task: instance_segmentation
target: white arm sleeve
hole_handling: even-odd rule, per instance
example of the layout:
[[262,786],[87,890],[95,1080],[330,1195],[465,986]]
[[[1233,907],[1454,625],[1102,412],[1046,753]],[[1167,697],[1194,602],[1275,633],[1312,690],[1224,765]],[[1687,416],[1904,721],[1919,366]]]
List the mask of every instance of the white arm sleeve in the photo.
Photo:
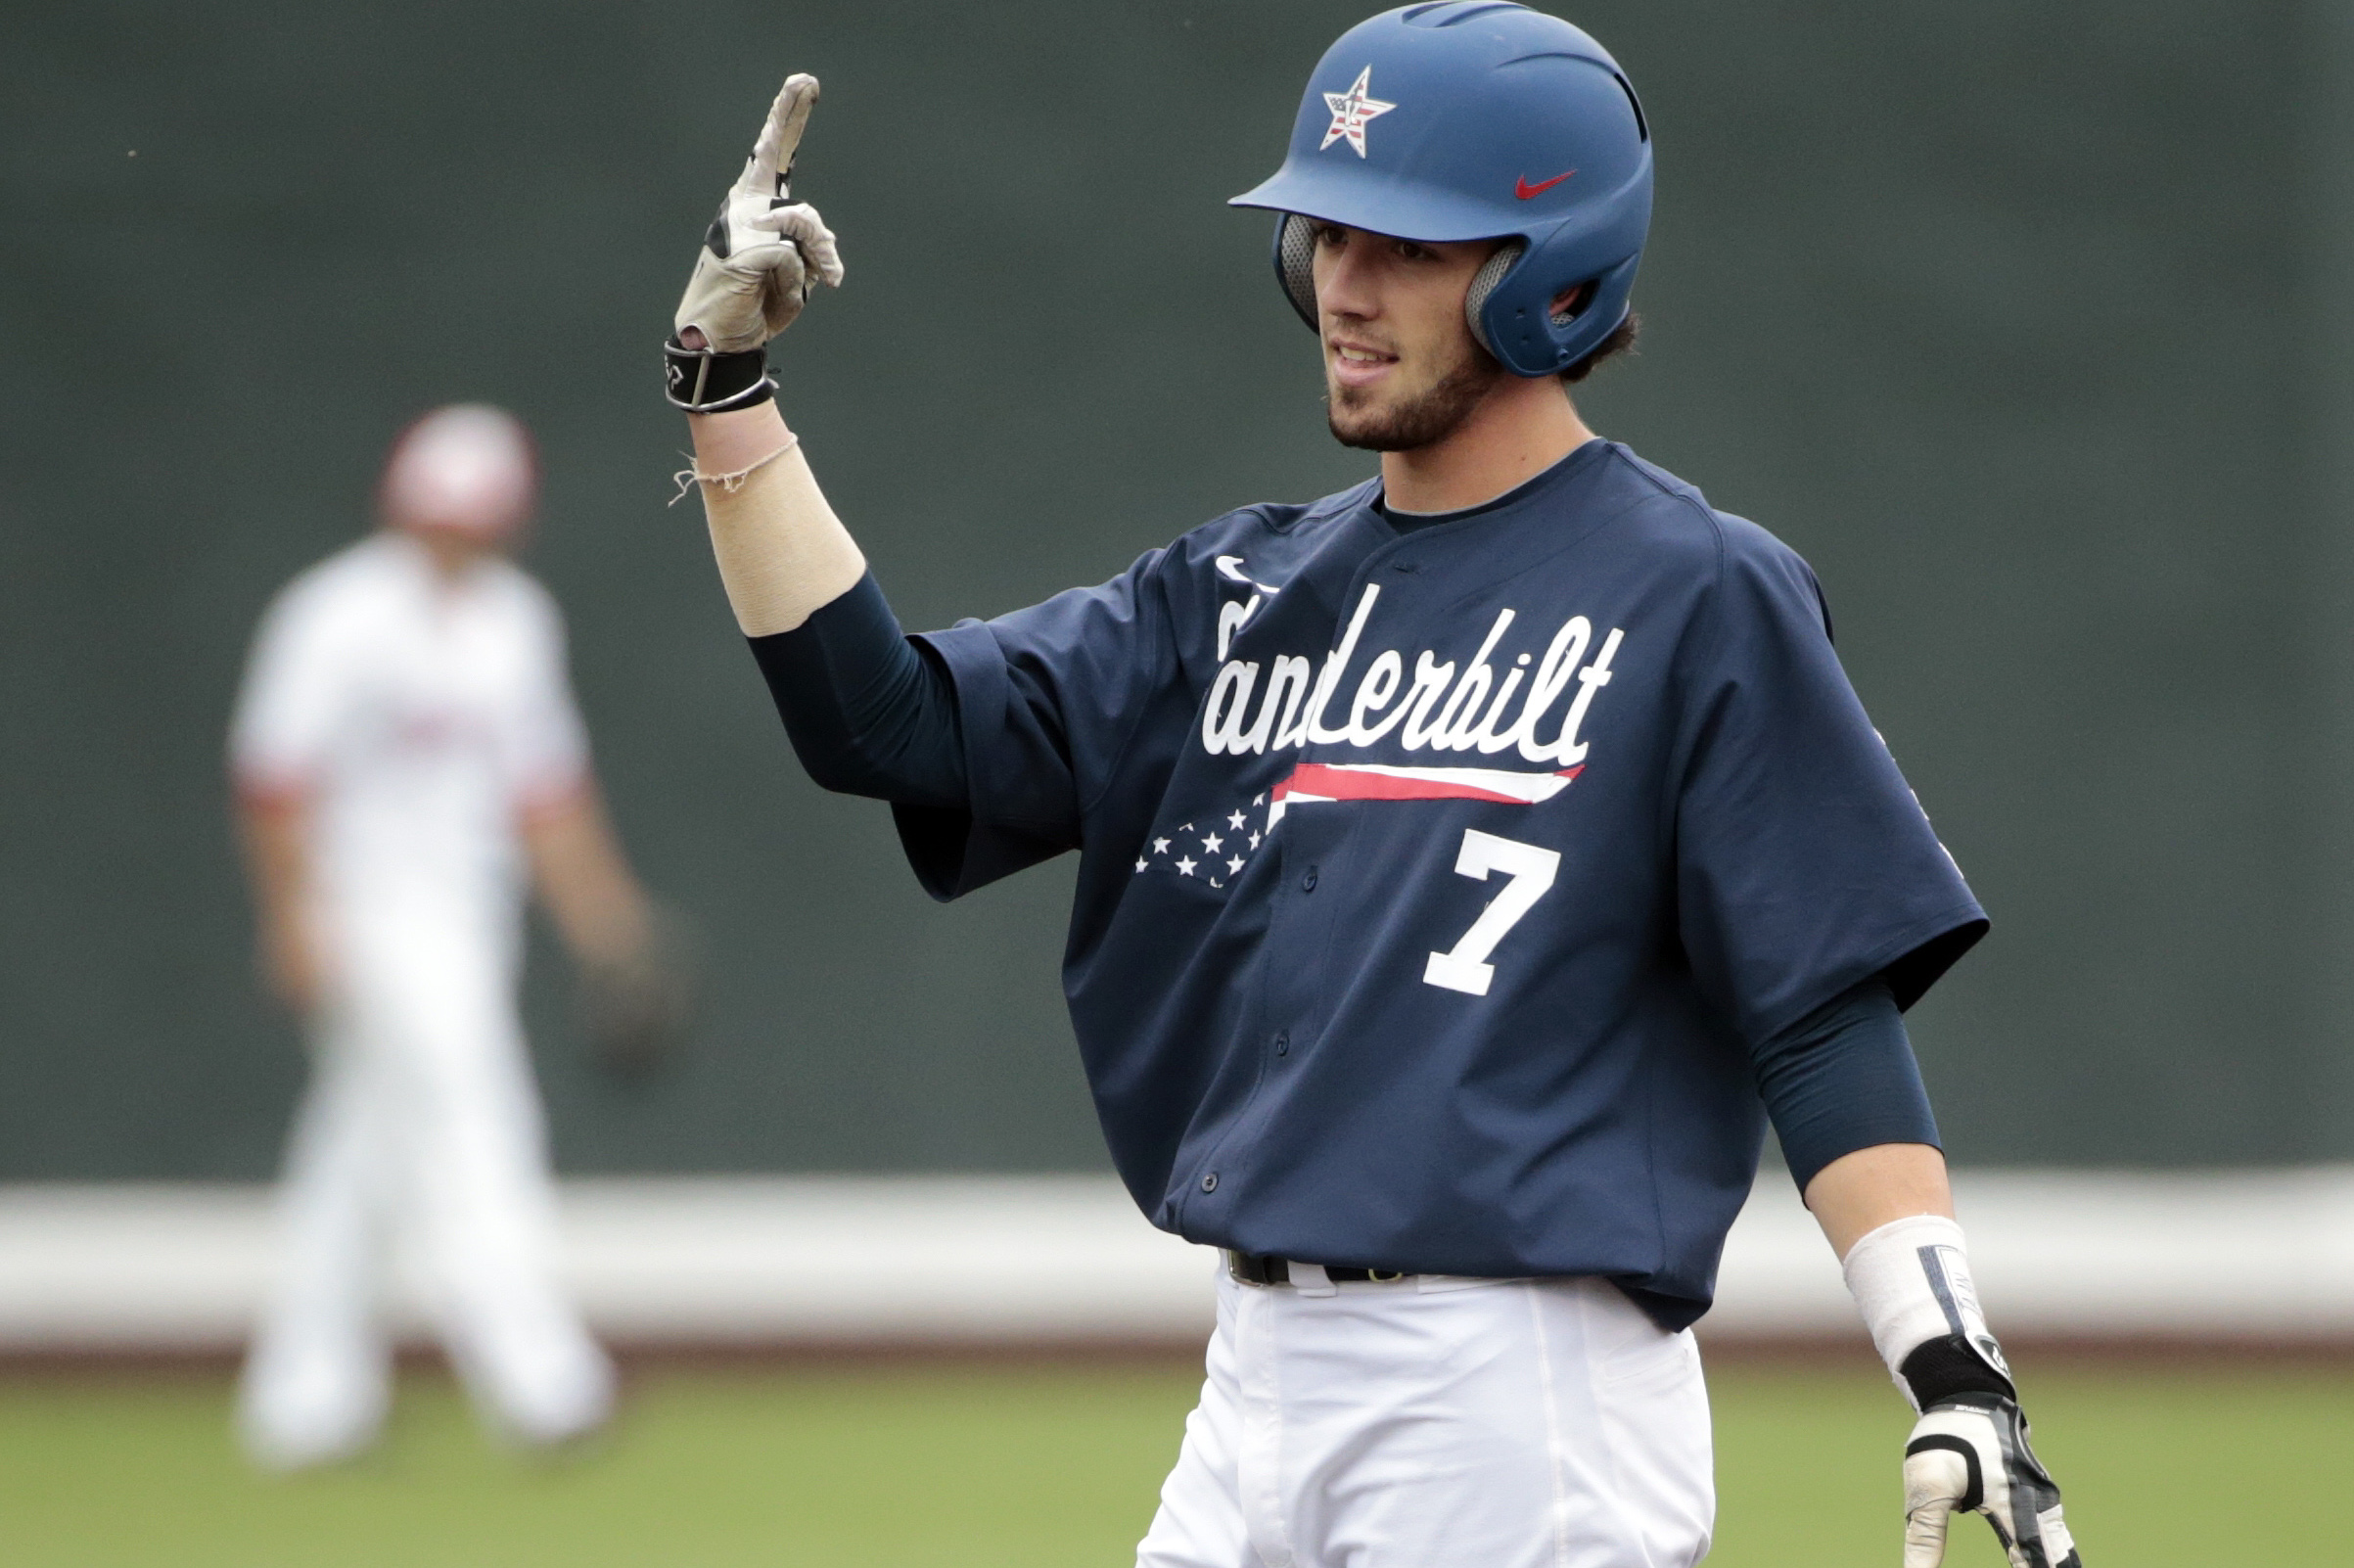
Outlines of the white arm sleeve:
[[519,809],[529,810],[571,795],[585,783],[589,769],[587,737],[568,677],[565,630],[560,610],[542,588],[530,583],[522,671],[501,735],[501,759],[508,789]]
[[323,768],[343,715],[346,681],[331,621],[317,595],[298,585],[282,593],[263,615],[252,647],[231,729],[229,752],[232,776],[242,793],[268,795],[306,788]]

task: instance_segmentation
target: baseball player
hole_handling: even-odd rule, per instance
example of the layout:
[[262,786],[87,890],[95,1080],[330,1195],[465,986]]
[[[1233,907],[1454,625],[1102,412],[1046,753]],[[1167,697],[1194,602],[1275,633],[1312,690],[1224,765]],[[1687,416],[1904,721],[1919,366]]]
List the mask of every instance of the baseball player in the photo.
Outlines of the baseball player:
[[887,799],[922,885],[945,899],[1070,850],[1082,855],[1063,978],[1114,1163],[1154,1223],[1226,1252],[1206,1384],[1137,1560],[1147,1568],[1693,1564],[1707,1551],[1713,1514],[1708,1407],[1689,1326],[1707,1310],[1724,1236],[1750,1189],[1768,1119],[1917,1424],[1902,1457],[1909,1568],[1939,1563],[1951,1511],[1984,1511],[2017,1568],[2080,1563],[1975,1295],[1930,1112],[1900,1017],[1987,926],[1840,669],[1817,579],[1790,549],[1583,423],[1571,388],[1635,334],[1629,302],[1652,201],[1652,130],[1625,73],[1578,28],[1503,0],[1444,0],[1381,14],[1345,33],[1314,70],[1280,170],[1234,204],[1274,211],[1277,280],[1321,346],[1332,435],[1380,455],[1378,476],[1320,501],[1245,506],[1143,556],[1113,579],[994,620],[906,638],[781,418],[762,347],[842,266],[833,236],[788,182],[818,84],[790,78],[700,254],[667,349],[670,400],[686,408],[724,585],[804,764],[828,788]]
[[232,732],[232,764],[270,987],[315,1037],[314,1072],[292,1136],[283,1192],[284,1267],[247,1361],[241,1404],[242,1434],[259,1463],[289,1469],[343,1458],[365,1447],[381,1426],[389,1398],[389,1347],[374,1309],[390,1242],[403,1239],[422,1265],[437,1329],[472,1394],[503,1433],[529,1445],[557,1444],[599,1426],[613,1396],[610,1365],[552,1278],[552,1195],[541,1122],[516,1004],[521,891],[528,871],[575,952],[603,975],[642,971],[653,930],[647,902],[606,824],[566,676],[561,617],[546,592],[503,556],[533,505],[534,474],[527,434],[510,414],[465,404],[427,414],[395,442],[381,487],[382,530],[300,576],[270,606],[257,636]]

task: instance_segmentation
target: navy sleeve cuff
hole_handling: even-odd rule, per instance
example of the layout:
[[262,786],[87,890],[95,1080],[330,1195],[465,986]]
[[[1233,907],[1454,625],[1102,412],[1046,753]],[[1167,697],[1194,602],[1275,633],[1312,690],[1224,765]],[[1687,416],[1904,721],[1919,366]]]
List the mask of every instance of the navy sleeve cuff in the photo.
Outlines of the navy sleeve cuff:
[[1003,653],[989,625],[969,619],[948,629],[918,634],[915,640],[931,667],[941,670],[959,717],[962,776],[968,781],[964,796],[952,809],[912,803],[895,804],[894,815],[903,851],[927,895],[946,902],[1060,853],[1073,847],[1044,824],[1028,822],[1020,808],[1020,790],[1008,787],[1002,751],[965,746],[972,737],[1003,737],[1014,698]]
[[1856,1150],[1890,1143],[1942,1144],[1890,982],[1876,976],[1852,989],[1765,1043],[1754,1054],[1760,1089],[1793,1178],[1802,1191],[1823,1167]]
[[919,807],[959,810],[967,802],[967,785],[957,706],[946,671],[906,637],[870,573],[793,630],[749,641],[797,754],[811,777],[825,789]]

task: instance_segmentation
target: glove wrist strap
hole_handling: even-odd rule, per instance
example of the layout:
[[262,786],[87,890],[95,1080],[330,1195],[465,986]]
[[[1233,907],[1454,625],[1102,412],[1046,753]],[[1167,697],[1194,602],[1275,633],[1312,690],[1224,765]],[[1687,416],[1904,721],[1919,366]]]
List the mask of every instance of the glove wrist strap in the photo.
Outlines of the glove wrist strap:
[[1971,1276],[1962,1228],[1952,1220],[1938,1216],[1916,1216],[1890,1222],[1869,1233],[1850,1250],[1842,1266],[1846,1281],[1893,1379],[1917,1409],[1958,1394],[1982,1393],[2014,1398],[2007,1363],[1984,1318]]
[[762,348],[736,352],[686,348],[673,336],[664,344],[666,395],[669,403],[691,413],[707,414],[749,408],[770,400],[777,385]]

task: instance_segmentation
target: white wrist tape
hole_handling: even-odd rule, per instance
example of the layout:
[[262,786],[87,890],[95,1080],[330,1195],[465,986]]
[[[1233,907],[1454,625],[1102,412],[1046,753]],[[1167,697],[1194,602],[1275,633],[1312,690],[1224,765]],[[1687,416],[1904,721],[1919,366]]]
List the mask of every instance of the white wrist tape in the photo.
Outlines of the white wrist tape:
[[1916,1216],[1892,1222],[1871,1231],[1854,1245],[1843,1262],[1844,1276],[1877,1349],[1899,1386],[1911,1399],[1913,1391],[1901,1372],[1907,1359],[1925,1342],[1959,1334],[1997,1370],[2008,1375],[2001,1351],[1984,1318],[1968,1265],[1963,1234],[1956,1221],[1940,1216]]

